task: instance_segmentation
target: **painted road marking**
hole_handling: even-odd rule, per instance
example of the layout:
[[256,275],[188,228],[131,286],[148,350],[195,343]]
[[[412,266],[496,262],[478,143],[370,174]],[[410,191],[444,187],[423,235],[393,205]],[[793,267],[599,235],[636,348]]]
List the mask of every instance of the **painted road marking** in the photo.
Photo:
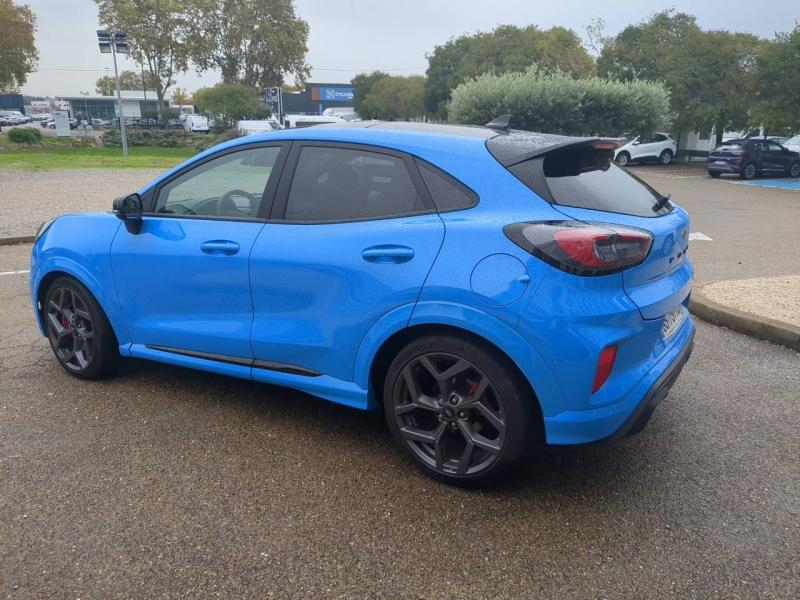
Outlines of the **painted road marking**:
[[796,180],[766,180],[762,181],[744,181],[732,182],[735,183],[753,186],[768,187],[791,190],[800,191],[800,181]]
[[18,270],[14,271],[0,272],[0,276],[17,275],[26,274],[30,273],[30,270]]
[[713,241],[713,238],[706,235],[701,232],[694,232],[689,234],[689,241]]

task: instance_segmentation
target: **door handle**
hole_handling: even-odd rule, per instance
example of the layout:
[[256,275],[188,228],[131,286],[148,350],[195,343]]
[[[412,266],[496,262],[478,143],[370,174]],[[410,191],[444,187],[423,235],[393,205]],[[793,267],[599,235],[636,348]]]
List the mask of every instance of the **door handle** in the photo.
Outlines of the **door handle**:
[[397,264],[407,262],[413,259],[414,255],[414,250],[410,247],[399,245],[378,245],[367,248],[362,251],[362,258],[366,261],[376,263],[393,263]]
[[239,252],[240,247],[238,243],[228,240],[210,240],[212,241],[207,241],[201,244],[201,251],[212,256],[229,256],[234,255]]

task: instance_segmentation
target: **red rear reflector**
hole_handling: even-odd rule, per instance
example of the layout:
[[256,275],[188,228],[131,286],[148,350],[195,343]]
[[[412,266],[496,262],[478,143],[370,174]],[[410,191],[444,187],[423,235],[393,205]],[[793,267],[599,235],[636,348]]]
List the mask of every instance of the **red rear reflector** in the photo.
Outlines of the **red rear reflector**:
[[599,359],[596,373],[592,389],[593,394],[599,390],[606,382],[611,372],[615,361],[617,350],[617,346],[607,346],[601,353]]

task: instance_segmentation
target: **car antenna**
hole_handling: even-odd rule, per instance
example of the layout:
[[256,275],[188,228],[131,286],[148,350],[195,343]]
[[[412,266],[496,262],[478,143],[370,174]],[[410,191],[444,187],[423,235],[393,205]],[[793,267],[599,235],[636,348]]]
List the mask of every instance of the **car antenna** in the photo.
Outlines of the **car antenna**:
[[497,117],[485,125],[485,127],[492,129],[496,131],[507,133],[510,128],[510,123],[512,116],[511,114],[504,114]]

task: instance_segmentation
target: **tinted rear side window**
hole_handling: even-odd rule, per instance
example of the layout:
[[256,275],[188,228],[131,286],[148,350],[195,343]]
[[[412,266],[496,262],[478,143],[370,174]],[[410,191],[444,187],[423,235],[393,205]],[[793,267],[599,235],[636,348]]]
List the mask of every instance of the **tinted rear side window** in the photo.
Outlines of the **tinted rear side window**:
[[403,159],[394,156],[366,151],[327,147],[303,147],[298,160],[292,183],[285,215],[286,220],[301,222],[325,222],[374,219],[420,213],[426,210],[406,167]]
[[461,210],[471,208],[478,203],[478,196],[464,185],[422,162],[417,162],[423,180],[439,212]]
[[607,151],[596,150],[590,146],[582,146],[553,151],[545,155],[512,166],[508,169],[533,190],[552,203],[567,206],[647,217],[659,216],[670,211],[672,207],[669,202],[662,201],[662,196],[636,176],[616,165]]

